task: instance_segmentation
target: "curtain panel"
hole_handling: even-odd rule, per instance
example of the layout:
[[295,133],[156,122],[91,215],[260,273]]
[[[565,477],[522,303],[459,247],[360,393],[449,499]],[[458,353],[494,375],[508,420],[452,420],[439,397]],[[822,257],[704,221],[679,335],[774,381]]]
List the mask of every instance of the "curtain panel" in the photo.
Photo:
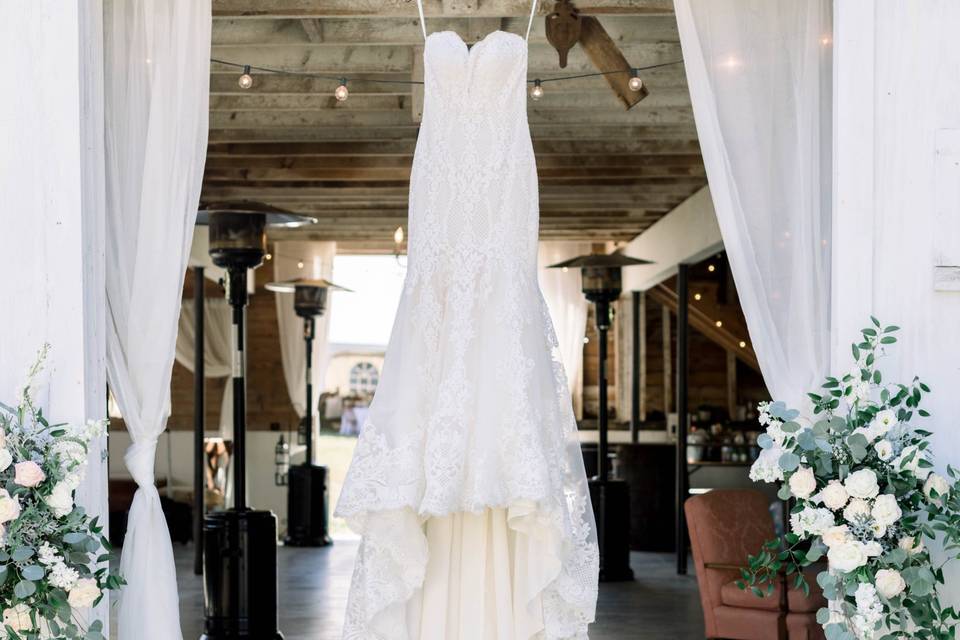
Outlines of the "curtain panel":
[[591,253],[591,243],[544,241],[539,243],[538,256],[539,283],[552,320],[557,338],[560,357],[566,373],[568,386],[573,400],[575,414],[578,419],[582,417],[583,391],[583,353],[587,319],[588,303],[582,292],[579,269],[565,272],[560,269],[547,269],[551,265],[581,255]]
[[[232,441],[233,431],[233,388],[230,376],[232,372],[232,344],[231,340],[232,320],[232,310],[225,299],[205,299],[204,304],[204,377],[225,379],[218,423],[221,437]],[[193,374],[195,361],[195,325],[196,311],[192,301],[181,306],[175,356],[177,362]]]
[[124,458],[138,487],[130,511],[120,567],[128,583],[119,594],[118,637],[146,640],[180,640],[178,592],[171,542],[153,478],[157,440],[165,428],[184,276],[199,201],[207,142],[211,19],[211,0],[152,1],[148,0],[108,0],[104,3],[105,75],[107,369],[109,382],[133,442]]
[[750,334],[771,397],[797,407],[807,407],[806,392],[818,385],[830,366],[830,319],[832,51],[832,1],[824,0],[801,2],[771,2],[767,0],[675,0],[675,9],[696,126],[717,218]]

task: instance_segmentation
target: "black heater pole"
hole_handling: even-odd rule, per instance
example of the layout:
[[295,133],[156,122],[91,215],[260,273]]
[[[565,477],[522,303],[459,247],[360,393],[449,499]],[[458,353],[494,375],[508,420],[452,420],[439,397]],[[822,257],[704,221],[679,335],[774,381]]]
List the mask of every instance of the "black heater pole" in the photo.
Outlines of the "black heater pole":
[[234,475],[234,509],[240,513],[248,508],[246,503],[245,446],[246,435],[245,370],[245,329],[244,324],[247,296],[246,269],[231,269],[229,273],[230,283],[230,302],[233,307],[232,340],[234,344],[233,364],[232,366],[234,445],[233,457]]
[[676,531],[677,575],[685,575],[687,571],[687,536],[684,509],[684,505],[688,495],[689,478],[686,453],[687,445],[688,415],[688,337],[689,331],[688,308],[688,265],[682,264],[678,265],[677,285],[677,410],[678,414],[676,464]]
[[194,575],[203,575],[203,546],[202,542],[204,513],[205,509],[204,453],[205,409],[205,356],[204,267],[194,267],[195,340],[194,381],[194,511],[193,515]]
[[640,346],[641,342],[640,327],[640,308],[641,292],[633,291],[631,297],[632,322],[631,379],[631,411],[630,420],[631,440],[635,445],[639,439],[640,407]]
[[596,323],[599,339],[598,375],[599,395],[598,422],[598,476],[601,484],[606,484],[609,479],[608,430],[608,400],[606,371],[607,349],[607,334],[610,324],[610,313],[609,302],[604,300],[596,302]]
[[304,318],[304,337],[306,353],[306,387],[305,410],[305,426],[306,430],[305,439],[306,444],[305,461],[306,465],[312,465],[314,460],[313,445],[312,412],[313,409],[312,404],[313,395],[312,380],[312,347],[315,330],[315,318],[312,316]]

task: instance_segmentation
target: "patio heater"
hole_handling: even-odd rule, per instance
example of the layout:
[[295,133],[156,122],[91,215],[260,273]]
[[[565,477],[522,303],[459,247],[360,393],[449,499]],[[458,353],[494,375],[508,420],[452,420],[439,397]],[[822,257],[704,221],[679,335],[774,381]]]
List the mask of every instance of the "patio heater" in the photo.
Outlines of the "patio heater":
[[349,291],[324,279],[298,279],[270,283],[265,286],[270,291],[294,294],[294,309],[297,315],[303,319],[303,333],[305,346],[306,380],[305,413],[304,417],[306,450],[304,464],[290,467],[288,474],[288,530],[285,543],[292,546],[326,546],[333,543],[328,534],[328,522],[327,467],[314,464],[312,359],[316,317],[324,315],[329,290]]
[[201,205],[197,223],[209,225],[209,251],[213,263],[227,271],[227,298],[233,309],[232,340],[234,345],[232,370],[234,445],[234,504],[231,509],[206,515],[204,522],[204,567],[205,621],[203,638],[212,640],[244,638],[283,638],[278,627],[277,584],[277,520],[273,512],[249,509],[246,500],[245,444],[246,427],[245,376],[245,308],[248,302],[247,270],[261,266],[266,250],[266,226],[292,227],[312,223],[314,219],[276,209],[260,203],[239,202]]
[[587,300],[595,304],[595,320],[599,338],[599,366],[598,457],[597,476],[590,479],[590,494],[596,520],[600,555],[600,580],[606,582],[633,580],[633,573],[629,561],[629,488],[625,481],[609,478],[607,385],[606,369],[607,351],[607,335],[612,323],[613,315],[611,303],[618,299],[622,290],[621,269],[626,266],[650,264],[649,261],[632,258],[619,253],[583,255],[551,266],[549,268],[581,268],[582,290]]

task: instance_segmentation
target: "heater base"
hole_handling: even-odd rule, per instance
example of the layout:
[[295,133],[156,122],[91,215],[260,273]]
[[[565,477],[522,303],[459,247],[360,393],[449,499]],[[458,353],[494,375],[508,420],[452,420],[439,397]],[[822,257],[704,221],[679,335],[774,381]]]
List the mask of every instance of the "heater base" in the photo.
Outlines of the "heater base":
[[630,515],[629,488],[626,482],[619,480],[608,480],[603,482],[593,478],[589,483],[590,494],[597,525],[600,553],[600,568],[599,581],[604,582],[632,581],[635,576],[630,566]]
[[284,541],[284,545],[299,547],[321,547],[333,544],[328,532],[328,500],[327,483],[328,469],[324,466],[303,464],[290,467],[288,477],[288,531]]
[[277,556],[277,518],[271,511],[229,510],[208,514],[204,521],[204,608],[205,618],[203,640],[282,640],[283,636],[278,627]]

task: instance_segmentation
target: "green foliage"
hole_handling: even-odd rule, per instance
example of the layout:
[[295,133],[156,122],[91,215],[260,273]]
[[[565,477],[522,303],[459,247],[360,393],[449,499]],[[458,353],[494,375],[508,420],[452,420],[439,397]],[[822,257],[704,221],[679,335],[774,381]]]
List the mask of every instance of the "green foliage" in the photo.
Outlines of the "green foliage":
[[[873,550],[865,560],[846,572],[837,567],[817,573],[817,584],[832,606],[816,613],[828,640],[898,640],[905,637],[935,640],[956,640],[960,612],[940,604],[939,590],[944,584],[943,564],[934,567],[927,549],[929,542],[943,546],[948,562],[960,558],[960,472],[948,466],[946,478],[924,484],[933,466],[928,430],[913,427],[910,421],[931,416],[921,405],[930,388],[916,377],[908,384],[886,382],[878,366],[890,345],[896,344],[897,325],[884,326],[874,317],[871,326],[862,330],[861,339],[850,347],[856,364],[845,376],[825,378],[820,390],[806,394],[812,404],[812,421],[801,419],[798,411],[778,402],[761,405],[761,423],[770,425],[757,443],[776,460],[784,479],[777,495],[791,502],[791,531],[782,538],[768,541],[756,555],[749,556],[737,584],[762,598],[771,595],[778,580],[785,575],[793,588],[809,590],[804,571],[815,563],[823,562],[829,551],[823,536],[832,526],[843,525],[842,542]],[[894,522],[879,522],[875,512],[845,515],[843,507],[830,509],[817,494],[831,482],[844,482],[852,473],[866,469],[874,472],[880,493],[894,495],[902,516]],[[789,484],[793,474],[812,469],[817,489],[811,494],[793,495]],[[884,598],[877,580],[879,572],[898,572],[904,583],[903,591]],[[878,613],[856,599],[858,590],[866,589],[863,602],[868,602],[874,585],[873,601]],[[826,529],[809,530],[804,527],[819,527],[817,516],[830,520]],[[757,474],[765,480],[770,474]]]

